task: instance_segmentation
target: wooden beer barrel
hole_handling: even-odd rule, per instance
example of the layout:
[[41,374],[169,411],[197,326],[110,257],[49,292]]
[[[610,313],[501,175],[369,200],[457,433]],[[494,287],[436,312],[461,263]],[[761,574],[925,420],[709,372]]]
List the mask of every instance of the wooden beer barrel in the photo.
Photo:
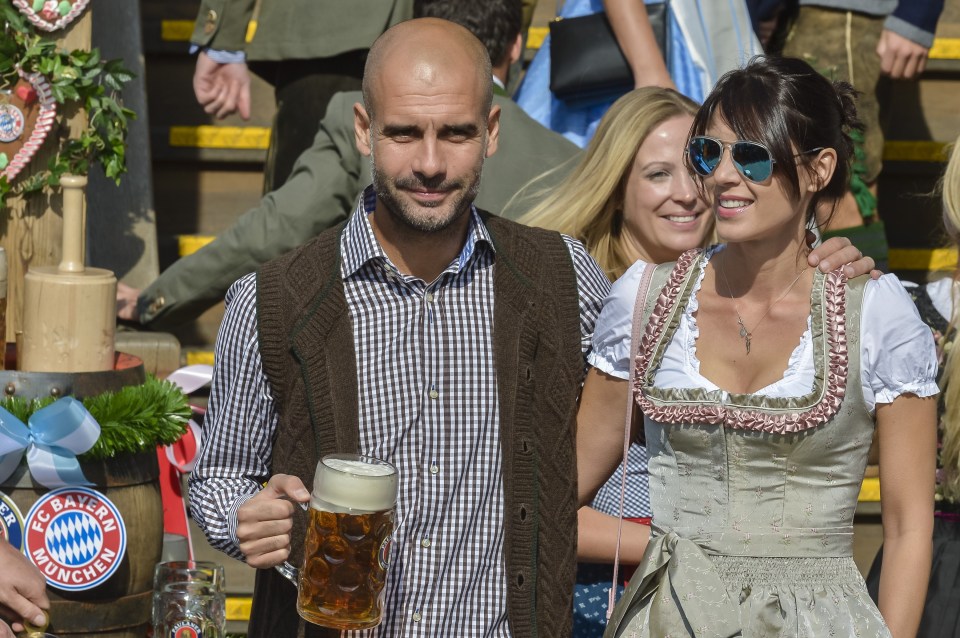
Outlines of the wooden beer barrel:
[[[50,632],[59,636],[91,635],[113,638],[137,638],[147,635],[150,626],[153,570],[162,555],[163,515],[156,453],[152,450],[144,453],[120,455],[108,460],[81,463],[84,476],[95,485],[65,495],[60,504],[49,500],[53,510],[66,512],[64,503],[78,505],[77,526],[96,512],[102,512],[108,527],[101,529],[100,538],[86,539],[89,547],[98,542],[109,551],[97,553],[97,560],[83,566],[93,578],[101,576],[94,587],[86,589],[69,589],[47,586],[51,602]],[[117,370],[92,373],[31,373],[16,371],[0,371],[0,387],[9,395],[26,396],[71,395],[78,398],[144,382],[143,365],[133,356],[117,355]],[[23,534],[25,541],[31,533],[41,539],[41,529],[45,502],[58,493],[33,482],[24,459],[13,474],[0,485],[0,491],[16,505],[24,519]],[[31,556],[48,578],[63,578],[64,574],[42,543],[35,543]],[[122,556],[111,556],[110,538],[119,538],[112,521],[123,519],[125,546]],[[28,513],[35,507],[37,529],[31,531]],[[70,554],[78,566],[84,561]]]

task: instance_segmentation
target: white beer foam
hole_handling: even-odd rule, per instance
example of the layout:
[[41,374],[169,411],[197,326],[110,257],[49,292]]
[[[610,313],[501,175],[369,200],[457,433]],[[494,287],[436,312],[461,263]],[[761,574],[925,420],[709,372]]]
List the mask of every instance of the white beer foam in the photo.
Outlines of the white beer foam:
[[386,476],[394,473],[394,469],[390,466],[383,464],[376,464],[344,459],[332,458],[328,458],[322,462],[327,466],[336,470],[363,476]]
[[397,497],[398,481],[396,470],[391,465],[369,463],[361,461],[335,458],[327,458],[318,464],[311,501],[311,508],[325,511],[374,512],[393,508]]

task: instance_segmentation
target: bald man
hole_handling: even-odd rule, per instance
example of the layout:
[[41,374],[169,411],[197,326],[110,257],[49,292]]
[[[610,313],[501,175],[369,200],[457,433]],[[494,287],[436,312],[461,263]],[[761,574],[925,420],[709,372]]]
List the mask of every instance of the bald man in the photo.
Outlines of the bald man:
[[573,432],[576,404],[591,333],[609,283],[580,243],[553,232],[523,227],[474,207],[485,160],[499,149],[500,107],[492,102],[490,56],[469,31],[449,21],[427,18],[403,23],[387,31],[371,48],[364,75],[363,104],[353,104],[355,145],[371,164],[372,181],[347,221],[232,285],[216,348],[216,365],[199,461],[190,478],[191,512],[213,545],[258,569],[249,636],[340,636],[339,632],[304,623],[297,617],[295,587],[272,568],[284,561],[303,565],[306,516],[296,504],[306,504],[317,461],[330,453],[351,452],[383,459],[397,466],[400,484],[393,543],[389,545],[382,624],[350,636],[564,637],[570,635],[576,542],[576,502]]
[[[154,329],[170,329],[199,316],[206,309],[222,301],[229,286],[241,276],[257,269],[261,264],[296,247],[350,216],[358,193],[371,181],[368,161],[360,155],[353,141],[353,104],[361,100],[359,91],[337,93],[331,100],[312,146],[298,158],[295,170],[282,188],[268,194],[207,246],[171,264],[152,284],[142,291],[118,285],[118,316]],[[509,84],[510,65],[521,56],[521,0],[488,0],[478,3],[455,0],[419,0],[414,3],[417,17],[441,17],[466,27],[484,43],[491,58],[494,83],[494,103],[501,107],[501,127],[505,131],[498,153],[485,165],[485,178],[476,201],[484,209],[513,218],[524,211],[519,206],[505,211],[505,205],[525,183],[573,157],[580,150],[561,136],[544,127],[526,115],[500,86]],[[566,169],[553,172],[542,185],[548,187],[559,183],[567,175]]]

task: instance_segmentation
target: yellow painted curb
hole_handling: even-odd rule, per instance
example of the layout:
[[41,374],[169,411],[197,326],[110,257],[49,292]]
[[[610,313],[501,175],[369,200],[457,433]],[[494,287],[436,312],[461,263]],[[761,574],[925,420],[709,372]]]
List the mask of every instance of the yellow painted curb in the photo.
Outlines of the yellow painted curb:
[[214,240],[215,236],[187,235],[182,235],[178,237],[179,255],[181,257],[189,255],[197,251]]
[[960,38],[936,38],[928,54],[929,59],[949,59],[953,60],[960,59]]
[[[169,144],[173,147],[207,148],[248,150],[265,150],[269,145],[270,129],[266,127],[244,126],[237,127],[204,125],[202,126],[171,126],[169,130]],[[888,161],[904,161],[941,163],[947,160],[947,142],[931,141],[887,141],[884,146],[883,160]]]
[[225,607],[227,621],[248,621],[252,605],[252,597],[227,597]]
[[549,33],[549,27],[530,27],[527,34],[526,49],[538,50],[541,47],[544,40]]
[[[168,42],[189,42],[193,33],[195,23],[191,20],[161,20],[161,40]],[[245,36],[246,43],[252,41],[257,28],[257,21],[250,21]]]
[[[928,54],[929,59],[952,60],[960,59],[960,38],[936,38]],[[543,41],[549,32],[549,27],[531,27],[528,29],[526,46],[528,49],[535,50],[539,49],[542,45]],[[247,37],[248,41],[252,38],[252,34],[248,31]]]
[[946,148],[949,143],[936,141],[888,141],[884,143],[883,161],[943,162],[947,160]]
[[269,147],[270,129],[265,127],[196,126],[171,126],[169,132],[169,143],[171,147],[247,150],[265,150]]
[[188,20],[161,20],[161,40],[169,42],[189,42],[193,32],[194,25],[194,21]]
[[888,255],[888,261],[890,269],[899,270],[938,271],[951,271],[956,269],[958,256],[956,249],[941,248],[937,249],[918,249],[890,248]]
[[197,365],[201,364],[206,365],[214,365],[214,353],[211,351],[188,351],[185,353],[186,365]]
[[879,478],[865,478],[862,483],[858,500],[861,502],[880,502],[880,485]]

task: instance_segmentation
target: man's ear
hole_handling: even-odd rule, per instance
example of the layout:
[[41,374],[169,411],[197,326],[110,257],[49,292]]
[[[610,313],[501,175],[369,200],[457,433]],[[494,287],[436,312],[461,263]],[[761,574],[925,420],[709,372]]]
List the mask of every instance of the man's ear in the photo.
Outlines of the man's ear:
[[370,118],[364,106],[360,103],[353,104],[355,144],[358,150],[364,157],[369,157],[372,151],[371,128],[371,123]]
[[498,146],[501,110],[499,105],[493,104],[490,111],[487,122],[487,145],[485,157],[490,158],[496,151]]
[[516,63],[521,58],[523,51],[523,40],[522,33],[518,33],[514,42],[509,50],[509,56],[510,64]]
[[814,178],[808,185],[807,190],[811,192],[818,192],[828,185],[836,168],[837,160],[837,155],[835,149],[831,148],[825,148],[819,152],[812,164],[810,165]]

